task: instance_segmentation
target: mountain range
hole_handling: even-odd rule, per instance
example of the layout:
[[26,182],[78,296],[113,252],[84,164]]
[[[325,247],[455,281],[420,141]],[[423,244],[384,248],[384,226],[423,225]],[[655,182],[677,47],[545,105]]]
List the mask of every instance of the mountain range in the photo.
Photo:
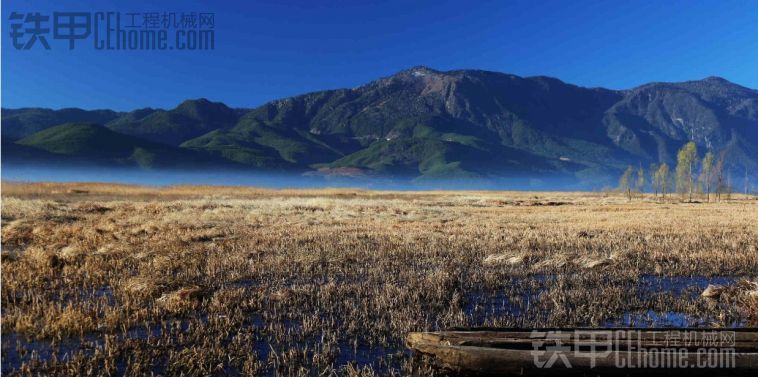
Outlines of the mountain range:
[[500,179],[527,177],[563,177],[588,187],[613,183],[625,167],[667,162],[674,165],[677,150],[688,141],[694,141],[701,151],[723,152],[730,170],[740,174],[758,172],[758,90],[746,88],[717,77],[678,83],[650,83],[628,90],[580,87],[545,76],[525,77],[480,70],[439,71],[419,66],[349,89],[326,90],[273,101],[253,109],[238,109],[204,99],[188,100],[169,110],[147,108],[130,111],[28,108],[2,110],[2,164],[35,164],[125,166],[145,168],[268,170],[329,176],[395,177],[414,181]]

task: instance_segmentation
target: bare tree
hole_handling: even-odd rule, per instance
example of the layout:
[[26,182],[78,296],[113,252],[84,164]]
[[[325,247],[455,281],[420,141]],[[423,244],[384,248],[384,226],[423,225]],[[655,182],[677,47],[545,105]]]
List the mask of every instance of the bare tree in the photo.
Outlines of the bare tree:
[[638,193],[640,194],[640,198],[644,197],[643,193],[644,193],[646,183],[645,172],[641,165],[640,163],[640,165],[637,172],[637,176],[635,184],[635,188]]
[[744,193],[746,198],[749,192],[749,183],[748,170],[747,166],[745,166],[744,185]]
[[719,156],[713,169],[712,175],[714,176],[716,185],[715,185],[717,201],[721,201],[721,195],[724,191],[726,186],[725,174],[725,170],[726,152],[722,151]]
[[705,192],[708,203],[710,200],[710,193],[711,183],[713,179],[712,175],[714,156],[711,152],[707,152],[704,157],[701,164],[701,173],[699,179],[703,185]]
[[651,188],[654,194],[654,198],[657,198],[659,190],[659,184],[657,172],[658,170],[658,166],[654,163],[652,163],[649,168],[649,172]]
[[668,191],[670,185],[669,168],[667,164],[663,162],[658,168],[655,173],[655,177],[657,189],[660,190],[663,199],[665,199],[665,196]]
[[621,177],[619,181],[619,190],[626,193],[629,200],[633,199],[631,194],[632,188],[632,181],[634,172],[633,167],[629,165]]

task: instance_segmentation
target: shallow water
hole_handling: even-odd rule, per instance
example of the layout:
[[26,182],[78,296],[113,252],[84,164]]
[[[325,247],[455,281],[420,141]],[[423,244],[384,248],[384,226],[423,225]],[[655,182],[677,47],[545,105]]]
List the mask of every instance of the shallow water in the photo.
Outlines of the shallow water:
[[[628,312],[618,319],[606,321],[602,327],[623,327],[646,328],[664,328],[671,327],[675,328],[710,327],[711,320],[693,317],[685,313],[673,311],[669,311],[657,312],[653,310],[649,310],[641,312]],[[737,328],[746,326],[744,321],[734,321],[727,327]]]
[[[556,282],[556,276],[536,275],[523,278],[513,278],[503,283],[510,289],[491,292],[470,292],[464,296],[463,309],[470,326],[481,326],[494,318],[508,318],[513,324],[528,323],[540,312],[530,308]],[[4,375],[26,363],[42,363],[56,359],[65,360],[75,354],[91,356],[97,347],[104,347],[106,334],[87,334],[73,337],[54,343],[49,340],[32,340],[14,333],[4,333],[2,339],[2,371]],[[379,373],[399,366],[402,360],[411,356],[402,344],[391,346],[374,346],[359,337],[351,340],[338,338],[335,360],[335,367],[350,365],[359,367],[370,366]],[[698,295],[710,284],[732,284],[738,279],[731,277],[665,277],[645,275],[630,289],[636,289],[639,295],[647,298],[663,295],[686,298],[691,301],[699,300]],[[695,318],[683,312],[646,310],[624,312],[621,316],[603,321],[600,327],[706,327],[711,323],[709,318]],[[163,326],[156,324],[136,326],[126,331],[113,334],[117,341],[133,340],[146,342],[151,338],[160,338],[168,330],[172,337],[189,330],[189,326],[205,326],[208,322],[208,314],[199,312],[191,319],[168,320]],[[293,345],[281,345],[270,342],[265,334],[266,320],[258,315],[252,315],[239,330],[255,332],[257,341],[253,350],[261,361],[272,360]],[[111,306],[116,304],[110,287],[106,286],[82,292],[82,297],[107,300]],[[303,346],[312,351],[322,345],[319,336],[303,338]],[[281,324],[288,331],[298,332],[303,328],[300,320],[289,320]],[[252,281],[240,281],[231,284],[238,287],[256,287],[256,283]],[[122,357],[117,368],[120,373],[126,370],[126,360]],[[743,322],[732,322],[731,327],[743,327]],[[230,369],[226,373],[233,375],[238,372]],[[156,368],[155,373],[165,372]]]
[[687,295],[692,298],[697,297],[709,284],[720,285],[730,285],[736,283],[737,279],[732,277],[713,277],[709,278],[702,276],[664,277],[653,275],[643,275],[640,280],[639,288],[643,295],[648,295],[663,292],[667,292],[677,296]]

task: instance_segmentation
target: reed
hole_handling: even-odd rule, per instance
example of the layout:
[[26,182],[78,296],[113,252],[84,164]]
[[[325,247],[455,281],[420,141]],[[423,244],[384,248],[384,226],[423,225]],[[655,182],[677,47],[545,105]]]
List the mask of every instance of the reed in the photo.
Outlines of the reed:
[[[36,184],[2,183],[2,337],[4,375],[141,375],[155,373],[174,375],[242,374],[317,375],[333,373],[352,376],[434,374],[429,364],[404,352],[403,340],[408,332],[437,330],[455,326],[594,326],[627,325],[758,326],[756,285],[758,266],[758,201],[740,197],[719,203],[663,203],[650,199],[629,202],[621,196],[580,193],[476,192],[472,191],[390,192],[343,189],[276,190],[228,187],[149,187],[97,184]],[[707,298],[700,294],[711,283],[725,286],[723,294]]]

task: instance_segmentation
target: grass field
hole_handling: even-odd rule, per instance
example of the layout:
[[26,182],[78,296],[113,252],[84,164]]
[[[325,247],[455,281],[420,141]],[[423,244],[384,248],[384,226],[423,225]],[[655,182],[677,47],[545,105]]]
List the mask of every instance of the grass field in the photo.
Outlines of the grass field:
[[[649,196],[629,202],[622,195],[591,193],[459,192],[387,192],[343,189],[285,190],[201,186],[150,187],[97,184],[40,184],[2,183],[2,375],[28,374],[69,375],[221,374],[340,375],[429,375],[437,372],[424,359],[412,357],[402,345],[407,332],[463,326],[683,326],[740,327],[758,324],[758,199],[737,196],[719,203],[681,203],[675,196],[662,203]],[[725,287],[711,299],[700,295],[710,283]]]

